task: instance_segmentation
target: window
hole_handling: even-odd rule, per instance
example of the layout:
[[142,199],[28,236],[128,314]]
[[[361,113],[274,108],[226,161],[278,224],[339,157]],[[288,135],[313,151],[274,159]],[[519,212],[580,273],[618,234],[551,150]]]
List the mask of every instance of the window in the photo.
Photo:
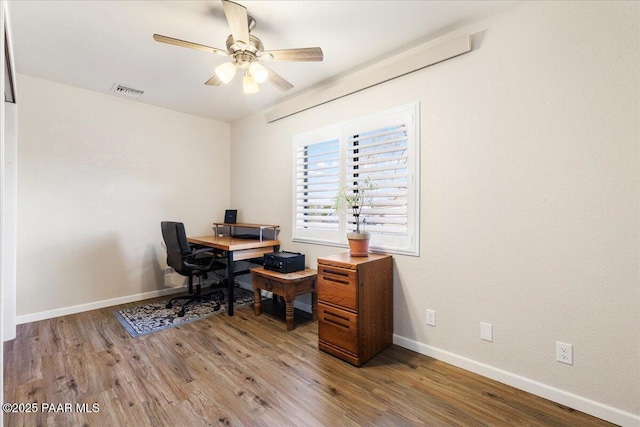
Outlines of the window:
[[419,233],[419,118],[418,103],[374,115],[294,136],[294,202],[293,241],[346,246],[346,233],[355,230],[354,217],[349,213],[337,214],[333,208],[333,199],[341,187],[350,189],[369,181],[374,187],[368,193],[371,198],[371,206],[365,206],[362,211],[365,229],[371,233],[371,250],[414,255],[419,255],[418,237]]

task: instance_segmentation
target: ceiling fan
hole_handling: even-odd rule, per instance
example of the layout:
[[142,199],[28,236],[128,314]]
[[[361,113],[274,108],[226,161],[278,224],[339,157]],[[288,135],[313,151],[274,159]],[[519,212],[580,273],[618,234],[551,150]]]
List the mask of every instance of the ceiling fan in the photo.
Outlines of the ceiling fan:
[[226,50],[216,48],[157,34],[152,35],[155,41],[206,51],[229,57],[233,60],[224,63],[215,68],[215,75],[204,84],[217,86],[231,81],[239,68],[243,71],[243,89],[245,94],[256,93],[259,89],[258,84],[268,80],[283,92],[294,87],[291,83],[260,62],[265,61],[323,61],[323,53],[320,47],[299,48],[265,51],[261,40],[250,33],[256,24],[256,20],[247,14],[247,9],[241,5],[228,0],[221,0],[231,32],[226,41]]

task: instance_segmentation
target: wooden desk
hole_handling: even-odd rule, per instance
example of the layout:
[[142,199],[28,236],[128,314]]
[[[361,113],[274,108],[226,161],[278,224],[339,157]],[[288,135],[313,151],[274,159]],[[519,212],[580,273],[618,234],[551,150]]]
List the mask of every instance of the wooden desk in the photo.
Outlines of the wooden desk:
[[234,238],[230,236],[217,236],[188,237],[189,243],[200,245],[218,250],[226,253],[227,265],[228,291],[227,312],[229,316],[233,316],[234,312],[233,302],[234,298],[233,287],[234,289],[234,262],[237,261],[255,258],[262,256],[266,253],[270,253],[278,250],[280,243],[278,240],[266,240],[244,239]]
[[252,280],[252,284],[254,291],[254,314],[257,316],[261,314],[261,289],[272,292],[275,295],[284,297],[286,306],[286,323],[288,332],[293,329],[293,321],[294,303],[296,296],[308,293],[312,293],[312,319],[317,321],[317,302],[316,285],[317,271],[309,268],[300,271],[288,273],[282,273],[265,269],[264,267],[251,268]]

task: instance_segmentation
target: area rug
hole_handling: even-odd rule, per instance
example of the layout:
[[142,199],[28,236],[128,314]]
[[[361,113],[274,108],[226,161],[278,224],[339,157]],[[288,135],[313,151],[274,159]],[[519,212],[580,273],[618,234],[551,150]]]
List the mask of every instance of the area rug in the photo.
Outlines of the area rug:
[[[120,309],[112,312],[116,318],[133,338],[203,319],[212,315],[226,312],[227,288],[223,289],[225,303],[221,304],[219,311],[214,311],[215,303],[210,301],[205,301],[190,305],[183,317],[179,317],[178,313],[184,301],[179,301],[170,309],[165,308],[169,298],[161,301]],[[254,298],[254,292],[236,286],[234,290],[234,309],[253,303]]]

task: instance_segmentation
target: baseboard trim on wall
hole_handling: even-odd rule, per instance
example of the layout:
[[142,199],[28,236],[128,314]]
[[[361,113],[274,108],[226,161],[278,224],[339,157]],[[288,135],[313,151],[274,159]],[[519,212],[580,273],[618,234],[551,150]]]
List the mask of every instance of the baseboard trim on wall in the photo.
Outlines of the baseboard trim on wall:
[[[569,407],[586,413],[621,426],[633,426],[640,427],[640,416],[603,404],[501,369],[431,346],[394,334],[393,343],[397,345],[475,373]],[[17,316],[16,323],[21,324],[89,311],[132,302],[184,292],[187,286],[153,291],[52,310]],[[296,302],[295,307],[311,313],[310,305]]]
[[621,426],[640,426],[640,416],[627,412],[618,409],[550,386],[471,359],[394,334],[393,343],[397,345],[419,353],[445,362],[458,367],[533,394]]
[[21,324],[58,317],[107,307],[159,297],[183,292],[187,290],[186,285],[181,287],[171,288],[158,290],[116,298],[98,301],[46,311],[17,316],[16,323]]

